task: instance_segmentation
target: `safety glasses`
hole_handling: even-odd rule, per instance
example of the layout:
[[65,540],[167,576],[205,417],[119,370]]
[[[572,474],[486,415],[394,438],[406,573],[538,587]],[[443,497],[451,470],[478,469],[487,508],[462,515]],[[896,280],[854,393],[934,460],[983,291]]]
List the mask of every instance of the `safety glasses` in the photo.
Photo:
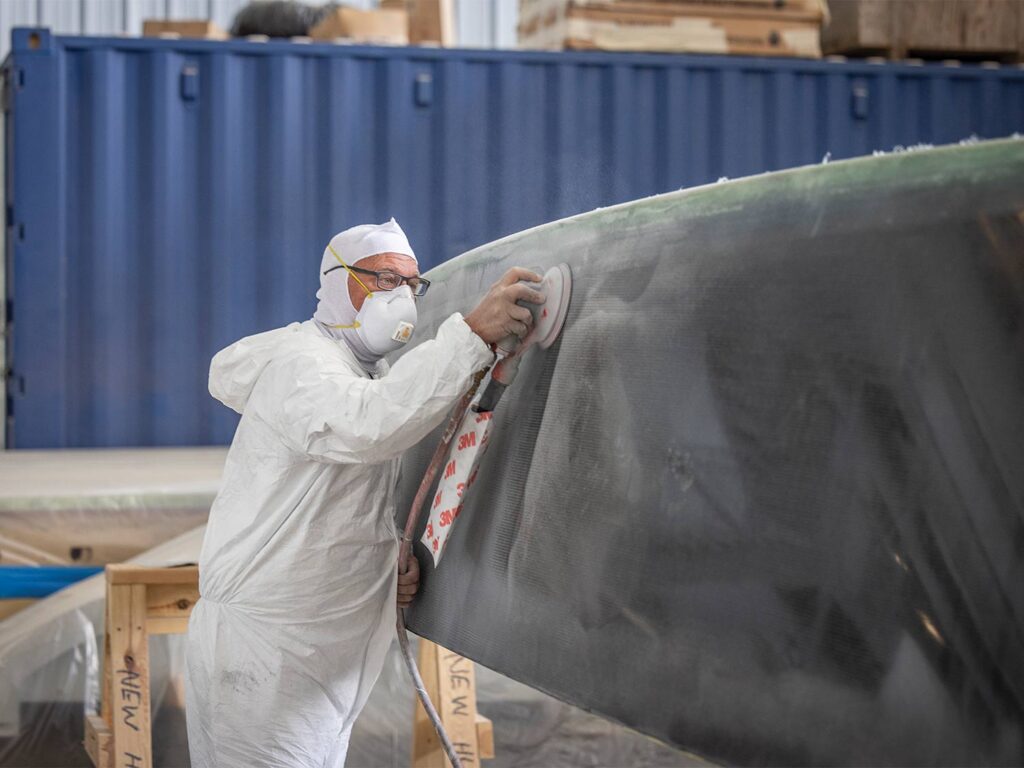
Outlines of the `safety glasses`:
[[383,291],[394,290],[404,283],[409,286],[414,296],[419,297],[424,296],[430,285],[430,281],[421,277],[407,277],[388,270],[374,271],[348,265],[340,264],[323,271],[324,276],[338,269],[347,269],[351,271],[374,276],[376,281],[376,289]]

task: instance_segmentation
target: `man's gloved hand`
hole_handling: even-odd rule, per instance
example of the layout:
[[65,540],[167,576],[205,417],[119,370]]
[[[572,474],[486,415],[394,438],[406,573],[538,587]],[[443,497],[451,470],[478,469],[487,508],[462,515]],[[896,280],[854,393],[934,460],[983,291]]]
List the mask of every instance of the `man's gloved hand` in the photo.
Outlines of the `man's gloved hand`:
[[544,304],[545,296],[534,288],[519,282],[524,280],[534,283],[541,283],[541,276],[525,268],[516,267],[507,271],[491,288],[477,306],[465,317],[465,321],[476,334],[487,344],[494,344],[512,333],[522,338],[526,336],[532,323],[532,315],[528,309],[515,303],[520,300],[535,304]]
[[420,572],[417,558],[411,552],[407,561],[408,565],[406,572],[404,573],[399,572],[398,578],[397,597],[397,604],[399,608],[406,608],[411,604],[419,586]]

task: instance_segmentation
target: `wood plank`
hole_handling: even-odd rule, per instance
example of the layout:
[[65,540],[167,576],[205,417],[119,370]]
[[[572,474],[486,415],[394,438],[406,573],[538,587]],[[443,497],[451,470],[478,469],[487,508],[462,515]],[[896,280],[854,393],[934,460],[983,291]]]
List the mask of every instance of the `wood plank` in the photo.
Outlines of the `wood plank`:
[[151,617],[146,619],[146,632],[151,635],[182,634],[187,632],[189,619],[186,615],[185,617]]
[[452,0],[406,0],[405,5],[409,15],[409,43],[416,45],[428,44],[449,47],[455,44],[454,13]]
[[[476,725],[477,710],[476,705],[475,671],[473,663],[461,655],[438,646],[439,696],[438,708],[443,722],[457,754],[466,768],[480,765],[480,756]],[[445,768],[451,768],[450,762],[445,758]]]
[[767,11],[755,6],[736,5],[731,3],[697,3],[691,2],[662,6],[656,4],[639,2],[620,7],[601,3],[571,4],[565,14],[579,17],[584,16],[626,24],[657,23],[666,24],[677,18],[721,18],[738,19],[742,18],[775,21],[791,21],[820,22],[822,18],[820,10],[811,12],[797,8]]
[[100,716],[94,715],[86,716],[84,747],[94,766],[98,768],[112,768],[113,764],[111,749],[112,734],[108,725]]
[[198,566],[192,565],[170,568],[152,568],[142,567],[132,564],[112,564],[106,566],[107,584],[185,584],[198,583]]
[[[444,755],[440,741],[423,707],[417,697],[414,708],[412,762],[413,768],[443,768],[448,762]],[[432,702],[437,706],[439,693],[438,680],[438,645],[421,638],[419,643],[417,664],[427,692]]]
[[480,758],[483,759],[493,759],[495,755],[493,724],[491,720],[478,713],[476,719],[476,727]]
[[369,41],[400,45],[408,45],[408,14],[405,10],[384,9],[364,10],[342,6],[331,9],[308,33],[313,40],[332,40],[343,38],[358,41]]
[[[480,767],[480,760],[494,758],[493,723],[478,713],[476,706],[475,667],[471,661],[432,642],[419,639],[418,664],[425,688],[435,705],[456,751],[466,768]],[[412,762],[414,768],[451,768],[451,764],[444,753],[439,738],[417,698],[414,714]]]
[[150,619],[157,617],[177,618],[189,616],[199,596],[198,584],[156,584],[147,587],[147,615]]
[[110,643],[110,633],[109,629],[112,625],[110,612],[109,585],[107,585],[106,590],[104,626],[105,626],[104,636],[103,665],[103,679],[101,691],[101,718],[108,724],[112,722],[113,678],[112,671],[113,665],[111,660]]
[[143,36],[150,37],[173,36],[185,38],[191,38],[221,40],[230,39],[228,33],[213,21],[205,19],[172,20],[162,19],[144,19],[143,24]]
[[1019,10],[1017,21],[1018,44],[1017,48],[1017,62],[1024,62],[1024,8]]
[[829,3],[830,17],[822,30],[822,46],[825,53],[846,52],[884,53],[889,49],[892,39],[892,17],[890,0],[834,0]]
[[111,699],[114,765],[118,768],[152,768],[148,640],[146,632],[146,586],[142,584],[114,584],[108,586],[109,621],[106,629],[110,638],[110,659],[112,667],[112,692]]
[[867,54],[883,54],[897,59],[909,56],[936,58],[993,58],[1005,60],[1019,57],[1024,37],[1024,4],[1021,0],[882,0],[832,0],[830,4],[831,18],[822,31],[822,46],[826,53]]
[[780,13],[798,13],[824,16],[826,9],[822,0],[520,0],[520,15],[529,14],[555,6],[560,6],[567,9],[573,7],[603,8],[609,10],[626,12],[643,9],[653,13],[671,14],[688,13],[695,7],[722,9],[727,12],[734,10],[753,11],[761,15]]
[[14,614],[35,603],[37,599],[29,598],[14,598],[10,599],[0,599],[0,621]]
[[1014,53],[1017,47],[1017,25],[1021,7],[1019,0],[906,0],[893,8],[898,15],[903,46],[912,55],[933,53],[967,53],[977,55],[998,55]]
[[692,17],[675,19],[671,24],[648,25],[636,24],[621,24],[587,15],[569,17],[566,44],[569,48],[623,51],[701,52],[748,55],[820,57],[819,30],[816,22],[777,22],[765,19]]
[[718,3],[683,2],[659,3],[654,0],[614,3],[608,1],[582,4],[564,1],[533,6],[533,13],[523,17],[519,29],[519,41],[522,46],[549,49],[567,48],[625,51],[702,52],[727,54],[793,56],[820,58],[820,22],[823,15],[819,8],[815,13],[787,8],[769,12],[758,6]]

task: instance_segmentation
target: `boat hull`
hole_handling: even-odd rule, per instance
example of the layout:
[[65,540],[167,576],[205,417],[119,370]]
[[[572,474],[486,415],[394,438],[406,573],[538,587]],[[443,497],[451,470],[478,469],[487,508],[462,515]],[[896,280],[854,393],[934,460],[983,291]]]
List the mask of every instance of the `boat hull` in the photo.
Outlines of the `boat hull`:
[[[432,292],[421,302],[418,335],[426,339],[451,311],[467,311],[509,266],[569,264],[574,276],[572,301],[562,338],[549,351],[532,350],[495,414],[492,442],[438,567],[420,549],[424,588],[408,619],[413,630],[506,675],[713,760],[741,764],[1019,764],[1024,758],[1024,273],[1024,141],[1004,141],[857,160],[772,174],[643,200],[553,223],[489,244],[432,270]],[[416,447],[403,465],[402,504],[410,503],[437,436]]]

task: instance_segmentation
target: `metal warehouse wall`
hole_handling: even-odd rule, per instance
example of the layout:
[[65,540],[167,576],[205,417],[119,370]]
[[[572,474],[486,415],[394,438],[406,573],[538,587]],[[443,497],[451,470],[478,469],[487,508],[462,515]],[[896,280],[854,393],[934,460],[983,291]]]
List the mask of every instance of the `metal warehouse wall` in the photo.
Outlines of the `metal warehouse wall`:
[[923,142],[946,143],[968,136],[998,137],[1024,129],[1024,70],[706,57],[365,48],[275,43],[56,38],[44,30],[17,30],[9,66],[8,281],[11,304],[8,445],[14,447],[174,445],[228,442],[236,420],[206,394],[207,365],[214,351],[241,336],[311,316],[322,247],[332,233],[355,223],[398,217],[427,267],[500,236],[559,217],[655,193],[738,176]]

